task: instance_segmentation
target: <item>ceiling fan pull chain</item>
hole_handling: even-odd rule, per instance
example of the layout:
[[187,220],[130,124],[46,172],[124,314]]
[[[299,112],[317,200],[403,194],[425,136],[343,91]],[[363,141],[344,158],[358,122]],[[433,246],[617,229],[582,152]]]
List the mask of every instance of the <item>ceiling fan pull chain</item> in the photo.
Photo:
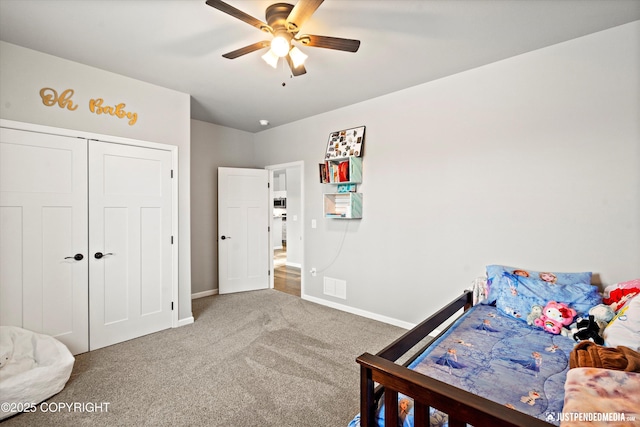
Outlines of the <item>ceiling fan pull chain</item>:
[[[280,66],[284,75],[285,75],[289,74],[291,78],[292,77],[290,71],[289,73],[288,67],[285,67],[285,64],[286,60],[282,60],[284,61],[279,61]],[[286,82],[284,80],[281,85],[284,87],[286,86]]]

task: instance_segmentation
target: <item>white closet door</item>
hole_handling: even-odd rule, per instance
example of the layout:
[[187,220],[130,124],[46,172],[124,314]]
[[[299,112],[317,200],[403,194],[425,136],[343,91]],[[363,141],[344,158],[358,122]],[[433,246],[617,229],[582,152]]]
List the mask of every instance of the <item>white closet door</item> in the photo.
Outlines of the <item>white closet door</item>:
[[172,294],[171,217],[171,153],[167,151],[123,145],[89,141],[89,223],[90,301],[90,346],[92,350],[171,327]]
[[87,155],[86,140],[10,129],[0,127],[0,324],[19,326],[29,330],[54,336],[69,347],[73,354],[88,351],[88,294],[87,183]]

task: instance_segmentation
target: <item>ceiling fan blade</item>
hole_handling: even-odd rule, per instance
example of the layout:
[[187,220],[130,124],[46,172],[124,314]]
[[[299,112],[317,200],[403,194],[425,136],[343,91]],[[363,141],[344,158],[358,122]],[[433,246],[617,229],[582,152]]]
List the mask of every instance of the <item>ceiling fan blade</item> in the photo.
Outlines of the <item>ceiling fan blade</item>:
[[226,13],[259,29],[266,32],[272,33],[272,29],[267,24],[260,20],[251,16],[220,0],[206,0],[206,4],[225,13]]
[[299,0],[295,6],[294,6],[286,20],[287,30],[295,34],[311,16],[322,3],[325,0]]
[[310,35],[304,35],[295,39],[304,45],[307,46],[331,49],[352,52],[356,52],[360,45],[360,41],[358,40],[339,38],[326,36]]
[[261,49],[270,46],[270,41],[262,41],[255,43],[225,54],[221,56],[230,59],[234,59],[241,56]]
[[294,76],[298,76],[302,75],[306,73],[306,70],[303,64],[302,64],[297,67],[295,67],[292,60],[288,54],[286,58],[288,64],[290,68],[293,75]]

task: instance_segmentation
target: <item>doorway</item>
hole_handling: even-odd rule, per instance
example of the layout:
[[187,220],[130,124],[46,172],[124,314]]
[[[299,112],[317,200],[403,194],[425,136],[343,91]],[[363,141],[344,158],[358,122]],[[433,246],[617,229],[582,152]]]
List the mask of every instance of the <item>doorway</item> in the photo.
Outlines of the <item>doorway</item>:
[[303,161],[265,167],[269,170],[272,206],[272,215],[270,215],[270,228],[271,232],[270,249],[272,256],[272,269],[271,288],[300,297],[304,294],[302,271],[303,265],[303,220]]

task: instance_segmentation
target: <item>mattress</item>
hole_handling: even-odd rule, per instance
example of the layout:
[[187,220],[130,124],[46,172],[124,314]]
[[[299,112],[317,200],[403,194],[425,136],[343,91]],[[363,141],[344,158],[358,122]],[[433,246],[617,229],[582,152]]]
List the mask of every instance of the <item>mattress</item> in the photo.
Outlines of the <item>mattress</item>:
[[435,341],[411,364],[409,368],[454,386],[554,424],[558,424],[558,415],[562,412],[564,397],[564,386],[569,365],[569,355],[575,344],[572,339],[561,335],[555,335],[529,325],[524,321],[503,315],[494,306],[478,305],[468,311],[443,335]]

